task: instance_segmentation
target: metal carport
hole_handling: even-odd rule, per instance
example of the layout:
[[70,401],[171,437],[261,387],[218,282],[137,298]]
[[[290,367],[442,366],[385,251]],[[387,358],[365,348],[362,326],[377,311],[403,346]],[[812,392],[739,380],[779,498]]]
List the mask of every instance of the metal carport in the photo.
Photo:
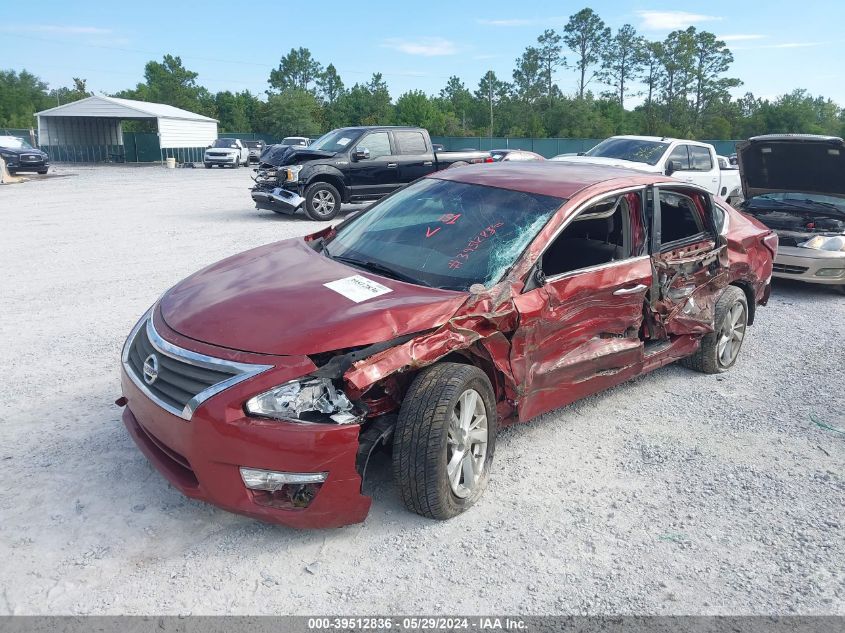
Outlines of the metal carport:
[[[146,162],[161,161],[171,156],[183,162],[201,161],[204,149],[217,138],[217,120],[169,105],[103,96],[92,96],[37,113],[39,146],[48,153],[53,161],[78,162],[102,162],[109,161]],[[155,120],[157,133],[124,133],[122,122],[128,120]]]

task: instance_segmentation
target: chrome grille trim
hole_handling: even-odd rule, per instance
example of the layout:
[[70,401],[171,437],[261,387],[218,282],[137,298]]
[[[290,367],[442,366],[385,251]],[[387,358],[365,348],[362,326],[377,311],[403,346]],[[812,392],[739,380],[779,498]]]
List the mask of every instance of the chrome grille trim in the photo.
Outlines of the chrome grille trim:
[[[190,420],[198,407],[205,401],[226,389],[272,368],[272,365],[241,363],[212,357],[177,346],[163,339],[154,328],[152,321],[152,309],[135,326],[127,339],[122,352],[122,362],[124,370],[133,383],[152,401],[165,410],[185,420]],[[201,368],[235,373],[231,377],[211,385],[193,396],[182,409],[178,409],[155,394],[136,372],[130,363],[130,354],[136,339],[143,328],[149,342],[157,352],[177,362]]]

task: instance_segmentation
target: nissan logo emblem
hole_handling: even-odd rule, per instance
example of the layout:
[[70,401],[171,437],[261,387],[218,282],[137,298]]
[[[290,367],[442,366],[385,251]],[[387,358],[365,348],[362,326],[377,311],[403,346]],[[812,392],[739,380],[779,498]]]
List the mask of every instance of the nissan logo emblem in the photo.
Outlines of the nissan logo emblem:
[[143,378],[146,384],[150,385],[153,384],[158,377],[159,369],[159,364],[157,356],[154,354],[150,354],[145,360],[143,366]]

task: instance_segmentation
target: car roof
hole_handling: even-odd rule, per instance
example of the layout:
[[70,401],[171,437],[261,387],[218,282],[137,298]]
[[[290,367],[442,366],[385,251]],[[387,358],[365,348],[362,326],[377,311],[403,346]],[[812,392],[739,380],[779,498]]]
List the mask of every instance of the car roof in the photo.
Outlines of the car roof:
[[706,146],[709,144],[703,142],[690,139],[684,139],[672,137],[647,136],[643,135],[618,135],[609,138],[619,139],[638,140],[645,141],[669,143],[674,142],[681,142],[687,144]]
[[439,171],[427,177],[494,187],[567,199],[585,188],[605,182],[617,180],[632,184],[647,184],[659,182],[678,182],[659,174],[652,174],[632,169],[601,165],[544,161],[524,161],[473,165]]

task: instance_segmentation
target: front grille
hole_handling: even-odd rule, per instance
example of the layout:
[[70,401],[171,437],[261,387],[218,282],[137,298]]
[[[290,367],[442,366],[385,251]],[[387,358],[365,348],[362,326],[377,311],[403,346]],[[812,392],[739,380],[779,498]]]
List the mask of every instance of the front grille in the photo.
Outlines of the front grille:
[[808,269],[808,267],[796,266],[784,265],[786,264],[773,263],[773,270],[774,272],[799,275],[805,273]]
[[37,162],[41,160],[40,156],[34,155],[22,155],[21,158],[22,161],[31,162]]
[[[124,348],[123,361],[125,369],[136,385],[152,400],[168,411],[185,419],[190,419],[195,409],[204,401],[227,388],[270,368],[272,366],[231,362],[211,357],[178,347],[162,339],[154,329],[151,319],[147,319],[132,333]],[[145,371],[145,362],[148,367],[149,371]]]

